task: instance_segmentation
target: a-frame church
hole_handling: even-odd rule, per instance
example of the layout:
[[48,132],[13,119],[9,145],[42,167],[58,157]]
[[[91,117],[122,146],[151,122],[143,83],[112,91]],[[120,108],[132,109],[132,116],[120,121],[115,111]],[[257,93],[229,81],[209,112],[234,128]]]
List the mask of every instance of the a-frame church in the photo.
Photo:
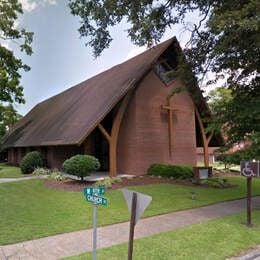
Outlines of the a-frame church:
[[[38,104],[24,117],[16,124],[6,137],[4,145],[8,150],[8,163],[13,164],[18,164],[23,156],[29,151],[38,150],[43,154],[46,161],[46,165],[51,168],[61,168],[64,160],[76,154],[90,154],[96,156],[101,161],[101,170],[109,172],[110,176],[114,176],[118,173],[133,174],[137,175],[144,174],[149,166],[153,163],[166,163],[196,165],[196,146],[202,146],[201,130],[202,115],[208,112],[208,107],[198,88],[200,98],[195,102],[187,91],[180,92],[169,98],[169,93],[179,85],[179,80],[170,72],[175,70],[178,65],[178,54],[181,50],[176,38],[171,38],[137,56],[107,70],[75,86]],[[210,143],[213,147],[218,145],[218,138],[214,135]]]

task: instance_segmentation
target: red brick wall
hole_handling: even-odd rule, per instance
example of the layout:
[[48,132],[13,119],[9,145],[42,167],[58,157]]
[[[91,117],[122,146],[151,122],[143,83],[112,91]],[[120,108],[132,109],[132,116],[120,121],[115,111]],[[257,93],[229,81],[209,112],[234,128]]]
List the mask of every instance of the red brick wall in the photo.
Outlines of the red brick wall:
[[47,150],[47,164],[48,168],[56,168],[61,169],[62,167],[63,162],[67,159],[77,154],[83,154],[83,149],[82,151],[81,147],[73,146],[55,146],[51,147],[48,147]]
[[64,161],[74,155],[79,154],[83,154],[83,151],[81,147],[75,146],[54,146],[52,147],[38,147],[16,148],[12,148],[8,149],[8,163],[12,165],[18,165],[25,154],[31,151],[37,151],[41,152],[44,157],[45,162],[47,167],[50,168],[56,168],[61,169]]
[[174,134],[173,132],[174,140],[172,150],[172,157],[169,156],[168,114],[167,111],[161,109],[161,105],[166,105],[166,98],[172,88],[178,86],[177,82],[173,82],[170,86],[166,87],[153,72],[150,72],[141,83],[138,87],[128,107],[120,129],[118,148],[118,172],[128,174],[144,174],[149,166],[153,163],[159,162],[179,164],[185,164],[196,165],[196,146],[195,123],[194,110],[193,103],[189,95],[185,92],[180,93],[171,98],[171,105],[175,107],[179,111],[175,111],[173,116]]

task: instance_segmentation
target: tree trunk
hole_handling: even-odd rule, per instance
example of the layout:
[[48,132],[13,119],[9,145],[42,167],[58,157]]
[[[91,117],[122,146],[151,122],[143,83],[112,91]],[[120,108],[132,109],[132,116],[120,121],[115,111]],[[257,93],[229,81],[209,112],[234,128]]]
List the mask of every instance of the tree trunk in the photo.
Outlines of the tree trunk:
[[205,144],[203,141],[203,145],[204,157],[204,165],[205,167],[209,167],[209,152],[208,147],[208,143],[206,140]]

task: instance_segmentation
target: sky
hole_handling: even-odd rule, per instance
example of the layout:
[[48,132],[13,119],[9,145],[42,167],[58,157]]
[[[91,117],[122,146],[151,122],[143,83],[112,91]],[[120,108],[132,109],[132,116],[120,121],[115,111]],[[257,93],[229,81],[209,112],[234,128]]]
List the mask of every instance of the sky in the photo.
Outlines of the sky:
[[[132,57],[145,50],[145,47],[138,47],[133,45],[127,35],[126,30],[129,26],[125,22],[111,29],[111,34],[113,38],[112,44],[96,60],[92,55],[92,51],[90,47],[85,46],[85,39],[80,37],[78,31],[80,21],[78,17],[72,16],[66,0],[18,0],[23,4],[24,13],[19,19],[18,26],[24,27],[29,31],[35,32],[32,47],[34,52],[32,56],[28,56],[20,53],[18,54],[26,64],[32,68],[29,72],[22,72],[22,76],[21,83],[24,89],[25,104],[16,104],[15,107],[20,114],[24,115],[38,103],[71,87],[107,69]],[[175,35],[183,47],[189,37],[188,33],[183,31],[183,25],[175,26],[174,30],[168,30],[162,39],[163,41]],[[190,20],[198,19],[197,15],[190,14]]]

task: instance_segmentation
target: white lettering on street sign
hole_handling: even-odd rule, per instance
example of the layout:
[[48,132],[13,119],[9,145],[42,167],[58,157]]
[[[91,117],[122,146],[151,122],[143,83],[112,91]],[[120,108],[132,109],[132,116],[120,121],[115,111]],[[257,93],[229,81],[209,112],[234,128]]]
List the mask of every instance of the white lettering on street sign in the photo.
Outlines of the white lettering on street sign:
[[86,198],[87,201],[90,202],[91,202],[98,205],[107,205],[107,199],[102,197],[100,197],[93,195],[87,195]]
[[85,196],[88,195],[104,195],[105,193],[105,187],[85,187],[83,190],[83,192]]
[[126,189],[122,189],[123,194],[125,199],[126,200],[129,212],[130,212],[131,214],[133,192],[137,194],[136,214],[135,219],[135,224],[139,220],[145,210],[151,202],[152,201],[152,197],[151,196],[140,193]]

